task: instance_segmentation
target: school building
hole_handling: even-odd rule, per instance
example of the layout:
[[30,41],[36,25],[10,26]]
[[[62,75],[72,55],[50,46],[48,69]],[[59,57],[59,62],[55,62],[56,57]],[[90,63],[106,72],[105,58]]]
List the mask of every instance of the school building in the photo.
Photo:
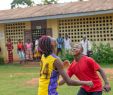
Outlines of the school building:
[[1,10],[0,13],[0,44],[2,52],[1,53],[5,60],[7,60],[7,50],[5,46],[6,42],[8,38],[11,38],[12,41],[14,46],[14,60],[18,59],[16,48],[18,40],[22,38],[23,42],[27,42],[25,41],[30,38],[30,39],[35,40],[37,36],[46,35],[44,34],[50,35],[56,38],[57,38],[59,33],[61,33],[64,38],[65,34],[68,34],[72,41],[73,42],[79,42],[82,38],[83,35],[87,35],[87,37],[90,41],[98,43],[102,42],[103,43],[110,43],[113,47],[113,0],[89,0],[87,1],[82,1],[66,3],[57,4],[43,5],[38,5],[33,7],[21,8],[6,10]]

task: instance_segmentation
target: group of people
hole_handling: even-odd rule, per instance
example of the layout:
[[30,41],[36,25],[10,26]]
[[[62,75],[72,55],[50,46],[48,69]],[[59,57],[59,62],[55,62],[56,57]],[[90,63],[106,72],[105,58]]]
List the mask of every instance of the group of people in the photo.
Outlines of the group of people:
[[[41,49],[42,53],[41,62],[41,66],[39,82],[38,89],[38,94],[36,95],[58,95],[57,89],[58,85],[62,85],[65,83],[67,83],[67,85],[74,86],[80,86],[81,84],[80,90],[79,90],[77,95],[102,95],[103,90],[107,92],[109,92],[111,89],[110,85],[105,73],[101,67],[94,59],[83,54],[83,49],[82,42],[75,45],[73,45],[72,49],[71,49],[73,53],[74,59],[70,64],[68,60],[67,60],[63,62],[62,61],[57,55],[58,52],[57,49],[55,49],[61,47],[60,44],[56,44],[58,43],[58,38],[57,41],[51,37],[46,36],[42,36],[39,40],[39,48]],[[65,72],[64,68],[64,64],[68,64],[67,73]],[[102,84],[102,81],[97,73],[98,71],[104,82],[103,86]],[[72,79],[70,78],[74,75],[80,80]],[[58,83],[59,77],[59,75],[62,76],[62,81],[61,79]],[[63,42],[62,40],[61,42]],[[55,52],[57,51],[57,53]]]
[[17,53],[19,56],[20,60],[20,64],[26,61],[27,60],[32,60],[33,56],[32,58],[33,54],[32,56],[32,45],[33,47],[32,42],[31,43],[29,38],[25,44],[22,44],[24,43],[20,40],[18,41],[17,48]]
[[[21,39],[19,39],[17,45],[17,53],[19,57],[20,63],[20,64],[25,62],[26,61],[30,61],[34,59],[38,60],[39,58],[39,53],[37,53],[38,51],[38,41],[36,38],[35,44],[34,46],[30,39],[27,39],[27,42],[25,43],[22,42]],[[10,37],[7,41],[6,45],[8,53],[8,63],[12,63],[13,61],[13,48],[14,50],[13,43],[11,41]]]
[[[57,54],[58,56],[60,52],[62,56],[63,52],[63,47],[65,51],[64,53],[67,54],[65,53],[70,53],[71,49],[72,49],[73,45],[71,41],[71,40],[67,34],[66,33],[65,38],[61,37],[61,34],[59,34],[59,37],[57,39]],[[83,49],[83,53],[84,55],[88,55],[88,56],[92,53],[91,50],[91,45],[90,40],[89,42],[86,36],[83,36],[83,38],[80,42],[81,46],[82,44]]]
[[63,47],[65,49],[65,53],[69,53],[70,49],[71,51],[72,44],[70,39],[66,33],[64,40],[61,36],[61,34],[59,34],[59,37],[57,39],[57,45],[58,43],[57,48],[57,54],[58,56],[60,52],[62,56],[63,52]]
[[[17,54],[19,55],[20,63],[22,63],[26,61],[27,60],[35,60],[39,61],[41,56],[41,54],[37,51],[39,51],[38,44],[39,36],[35,41],[35,43],[31,42],[31,41],[29,38],[26,43],[24,43],[20,40],[18,41],[17,48]],[[67,34],[66,34],[64,38],[60,36],[62,35],[60,33],[57,39],[56,38],[57,44],[57,50],[56,52],[58,56],[60,52],[62,57],[63,53],[65,54],[70,53],[71,50],[73,45],[71,41],[71,40]],[[7,41],[6,45],[8,53],[8,63],[12,63],[13,61],[13,50],[14,46],[13,48],[13,42],[12,44],[10,37]],[[89,54],[88,51],[91,50],[91,46],[89,41],[87,40],[86,36],[84,36],[82,41],[80,42],[82,45],[83,49],[83,53],[84,55],[88,55]],[[63,51],[64,49],[64,53]]]
[[[81,86],[79,91],[77,95],[102,95],[103,90],[107,92],[109,92],[111,89],[110,85],[105,73],[101,67],[93,58],[89,57],[88,56],[88,52],[91,48],[90,46],[90,42],[85,38],[87,37],[83,37],[83,40],[79,43],[75,45],[71,45],[71,42],[67,34],[64,40],[61,36],[60,34],[59,36],[57,39],[57,40],[51,37],[47,36],[43,36],[35,41],[35,50],[38,51],[36,52],[41,51],[41,66],[39,82],[38,91],[38,95],[58,95],[57,89],[58,85],[62,85],[65,83],[67,83],[67,85],[76,86]],[[33,56],[33,46],[32,42],[28,39],[26,43],[24,44],[20,39],[17,45],[17,52],[21,60],[20,61],[21,64],[25,59],[32,60]],[[74,59],[71,63],[67,60],[66,59],[63,63],[62,60],[56,55],[58,55],[60,51],[62,54],[62,48],[64,47],[66,52],[68,52],[71,50],[72,53],[74,57]],[[11,39],[8,39],[8,41],[6,44],[7,49],[8,51],[9,63],[13,61],[13,51],[12,53],[13,48],[13,44],[11,41]],[[98,71],[104,82],[104,85],[102,85],[102,81],[97,73]],[[68,63],[67,72],[65,72],[64,68],[66,63],[67,65]],[[80,80],[72,79],[70,78],[74,75]],[[62,81],[61,79],[58,83],[59,77],[59,75],[62,76]],[[39,55],[38,52],[37,55]]]
[[27,60],[30,61],[34,60],[39,61],[41,56],[41,54],[39,52],[38,43],[38,39],[36,39],[34,45],[30,40],[29,38],[25,44],[23,44],[23,43],[20,39],[17,45],[17,51],[20,59],[20,63],[21,63]]

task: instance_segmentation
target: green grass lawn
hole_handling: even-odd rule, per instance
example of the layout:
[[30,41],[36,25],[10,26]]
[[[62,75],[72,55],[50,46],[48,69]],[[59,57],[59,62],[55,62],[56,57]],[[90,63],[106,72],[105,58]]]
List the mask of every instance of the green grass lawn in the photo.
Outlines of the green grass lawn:
[[[16,64],[14,65],[0,65],[0,95],[37,95],[37,93],[38,83],[35,83],[36,82],[38,77],[39,77],[39,70],[40,68],[38,66],[28,67],[21,65]],[[59,93],[59,95],[76,95],[77,91],[78,91],[79,87],[69,87],[66,85],[59,87],[58,91]],[[104,65],[101,67],[108,68],[113,68],[113,65]],[[111,95],[113,94],[113,90],[109,93],[105,93],[102,95]],[[110,84],[113,88],[113,79],[111,81],[110,79]],[[113,75],[109,74],[106,76],[110,77],[113,76]],[[35,82],[34,81],[35,78]]]

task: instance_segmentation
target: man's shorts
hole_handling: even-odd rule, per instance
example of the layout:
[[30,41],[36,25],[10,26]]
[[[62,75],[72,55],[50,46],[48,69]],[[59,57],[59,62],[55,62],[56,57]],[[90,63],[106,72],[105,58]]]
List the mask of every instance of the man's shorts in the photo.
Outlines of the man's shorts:
[[85,91],[83,88],[80,88],[80,89],[77,95],[102,95],[102,91],[90,92]]

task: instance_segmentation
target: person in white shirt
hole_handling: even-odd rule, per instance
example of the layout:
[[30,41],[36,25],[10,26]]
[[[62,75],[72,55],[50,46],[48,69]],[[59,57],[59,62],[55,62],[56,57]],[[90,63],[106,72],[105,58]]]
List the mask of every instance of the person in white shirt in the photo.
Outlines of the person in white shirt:
[[41,58],[41,55],[39,51],[39,38],[41,37],[37,37],[36,41],[35,39],[35,44],[34,55],[34,59],[39,62]]
[[67,34],[66,35],[64,39],[64,48],[66,53],[70,53],[71,47],[71,39],[69,38]]
[[90,41],[88,41],[86,36],[84,36],[81,42],[80,42],[83,48],[83,54],[87,56],[88,56],[88,51],[91,51],[91,45]]
[[35,41],[35,48],[37,51],[38,47],[38,37]]

